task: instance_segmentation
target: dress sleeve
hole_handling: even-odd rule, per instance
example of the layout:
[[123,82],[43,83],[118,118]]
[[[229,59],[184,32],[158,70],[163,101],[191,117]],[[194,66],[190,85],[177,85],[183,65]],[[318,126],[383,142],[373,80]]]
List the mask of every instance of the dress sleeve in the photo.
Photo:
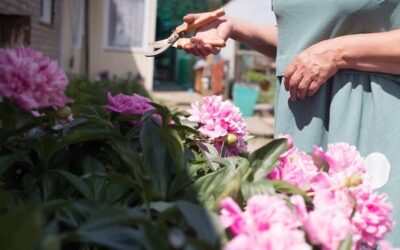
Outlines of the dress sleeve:
[[390,18],[391,27],[392,29],[396,29],[400,28],[400,0],[391,0],[394,6],[393,11]]

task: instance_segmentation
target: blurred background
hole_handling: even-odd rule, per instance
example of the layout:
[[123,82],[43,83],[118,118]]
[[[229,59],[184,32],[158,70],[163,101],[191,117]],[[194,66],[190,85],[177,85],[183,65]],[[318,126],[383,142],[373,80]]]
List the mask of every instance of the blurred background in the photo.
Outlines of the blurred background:
[[[154,97],[159,99],[167,105],[182,108],[194,100],[201,100],[201,96],[215,94],[222,95],[227,99],[232,99],[246,117],[268,118],[269,129],[267,135],[271,136],[273,132],[273,109],[275,86],[275,58],[268,58],[230,39],[220,55],[201,58],[189,55],[182,51],[172,48],[154,58],[144,57],[145,52],[149,50],[147,44],[152,41],[167,38],[175,27],[182,23],[182,17],[188,13],[210,11],[223,7],[228,15],[254,23],[274,25],[276,21],[271,8],[270,0],[100,0],[0,0],[0,48],[9,48],[26,45],[38,50],[58,61],[60,65],[70,76],[71,91],[80,93],[78,86],[89,86],[93,82],[105,82],[108,89],[115,82],[133,82],[140,85]],[[265,125],[257,119],[254,123],[260,124],[260,133],[265,130]]]

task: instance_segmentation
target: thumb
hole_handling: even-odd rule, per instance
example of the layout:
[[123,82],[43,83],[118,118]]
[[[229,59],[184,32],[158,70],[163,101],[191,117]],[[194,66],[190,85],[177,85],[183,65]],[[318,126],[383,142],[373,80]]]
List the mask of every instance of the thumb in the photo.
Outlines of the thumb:
[[188,14],[183,17],[183,21],[190,24],[191,23],[193,22],[200,17],[200,14],[195,14],[192,13]]

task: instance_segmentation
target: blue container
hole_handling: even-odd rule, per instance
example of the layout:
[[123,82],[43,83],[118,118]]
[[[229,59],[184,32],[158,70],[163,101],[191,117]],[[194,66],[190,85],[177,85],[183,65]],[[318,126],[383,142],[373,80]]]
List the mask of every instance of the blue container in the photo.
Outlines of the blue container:
[[233,98],[235,105],[239,108],[241,112],[244,117],[252,116],[254,112],[254,108],[257,102],[257,101],[259,94],[259,87],[257,86],[251,85],[239,84],[235,83],[233,87]]

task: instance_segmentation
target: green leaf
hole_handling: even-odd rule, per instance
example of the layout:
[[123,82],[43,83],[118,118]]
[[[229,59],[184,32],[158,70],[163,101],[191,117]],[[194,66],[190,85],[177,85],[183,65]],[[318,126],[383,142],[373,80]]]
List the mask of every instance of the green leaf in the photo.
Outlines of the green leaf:
[[251,182],[245,181],[241,183],[241,192],[244,199],[245,200],[249,200],[252,196],[257,195],[262,195],[266,194],[271,195],[275,193],[275,191],[273,185],[267,180],[262,180],[255,182]]
[[216,148],[212,145],[208,143],[200,142],[198,142],[197,145],[202,153],[203,153],[206,160],[207,161],[210,168],[213,171],[217,170],[219,168],[219,164],[212,160],[215,159],[220,158],[219,154]]
[[104,209],[99,211],[95,210],[95,212],[91,216],[84,224],[80,226],[79,231],[89,231],[111,226],[118,225],[133,225],[144,224],[149,223],[148,219],[144,213],[142,212],[140,208],[136,207],[128,210],[118,209]]
[[92,191],[87,183],[78,176],[63,170],[56,170],[56,172],[57,172],[67,179],[75,188],[77,190],[87,199],[91,200],[94,196]]
[[157,129],[163,142],[167,149],[169,154],[176,165],[178,169],[179,172],[186,172],[185,169],[186,171],[184,164],[184,149],[183,144],[177,132],[171,129]]
[[278,180],[268,180],[268,181],[274,188],[276,192],[283,193],[290,195],[292,195],[297,194],[302,196],[304,200],[307,204],[312,204],[312,200],[310,196],[308,196],[306,192],[299,188],[287,182]]
[[140,138],[140,142],[143,149],[144,167],[144,171],[151,179],[153,187],[160,196],[160,198],[164,198],[166,196],[168,175],[168,171],[166,163],[167,159],[167,149],[160,137],[159,133],[156,126],[150,118],[145,124],[141,131]]
[[253,181],[257,181],[265,178],[269,172],[270,172],[276,167],[279,160],[279,156],[285,152],[286,152],[288,148],[286,139],[275,139],[269,143],[252,153],[249,158],[251,168],[253,168]]
[[43,167],[47,167],[53,155],[61,149],[76,143],[83,142],[104,140],[110,132],[110,125],[107,121],[100,119],[91,119],[82,125],[83,126],[78,127],[71,133],[62,137],[61,139],[48,135],[39,140],[31,140],[26,143],[36,151],[41,162]]
[[102,200],[104,196],[104,190],[106,187],[107,182],[105,177],[106,175],[105,169],[102,163],[96,159],[91,157],[86,157],[83,163],[84,172],[90,174],[90,177],[88,179],[88,183],[89,183],[94,194],[94,199],[98,200]]
[[215,209],[217,204],[218,200],[217,200],[224,191],[227,185],[231,183],[232,179],[235,175],[235,170],[234,166],[230,165],[222,168],[216,171],[206,175],[200,178],[193,183],[193,188],[197,191],[199,200],[203,202],[206,207],[211,209]]
[[111,138],[110,137],[109,142],[110,144],[113,149],[126,165],[128,168],[129,173],[134,177],[134,178],[139,179],[142,174],[141,175],[141,170],[143,163],[142,159],[141,158],[136,150],[131,143],[124,138],[119,136],[115,136]]
[[134,229],[126,227],[122,227],[114,226],[115,227],[101,228],[96,230],[88,231],[80,231],[66,235],[64,241],[69,242],[78,242],[86,244],[105,247],[110,249],[127,250],[139,250],[143,249],[143,245],[145,245],[146,237],[141,231]]
[[42,230],[42,219],[41,215],[40,210],[33,208],[20,208],[5,213],[0,216],[0,249],[5,250],[25,250],[34,249],[36,245],[40,239]]
[[13,155],[1,156],[0,159],[0,175],[1,175],[9,169],[7,168],[9,168],[18,161],[19,158],[18,155],[12,154]]
[[206,209],[201,206],[200,205],[184,201],[176,201],[177,207],[178,207],[185,219],[188,224],[193,228],[196,233],[198,239],[208,242],[210,244],[214,245],[218,244],[219,236],[213,224],[213,220],[211,219],[209,214]]
[[352,249],[352,245],[353,241],[351,233],[349,233],[345,239],[340,243],[338,250],[350,250]]

